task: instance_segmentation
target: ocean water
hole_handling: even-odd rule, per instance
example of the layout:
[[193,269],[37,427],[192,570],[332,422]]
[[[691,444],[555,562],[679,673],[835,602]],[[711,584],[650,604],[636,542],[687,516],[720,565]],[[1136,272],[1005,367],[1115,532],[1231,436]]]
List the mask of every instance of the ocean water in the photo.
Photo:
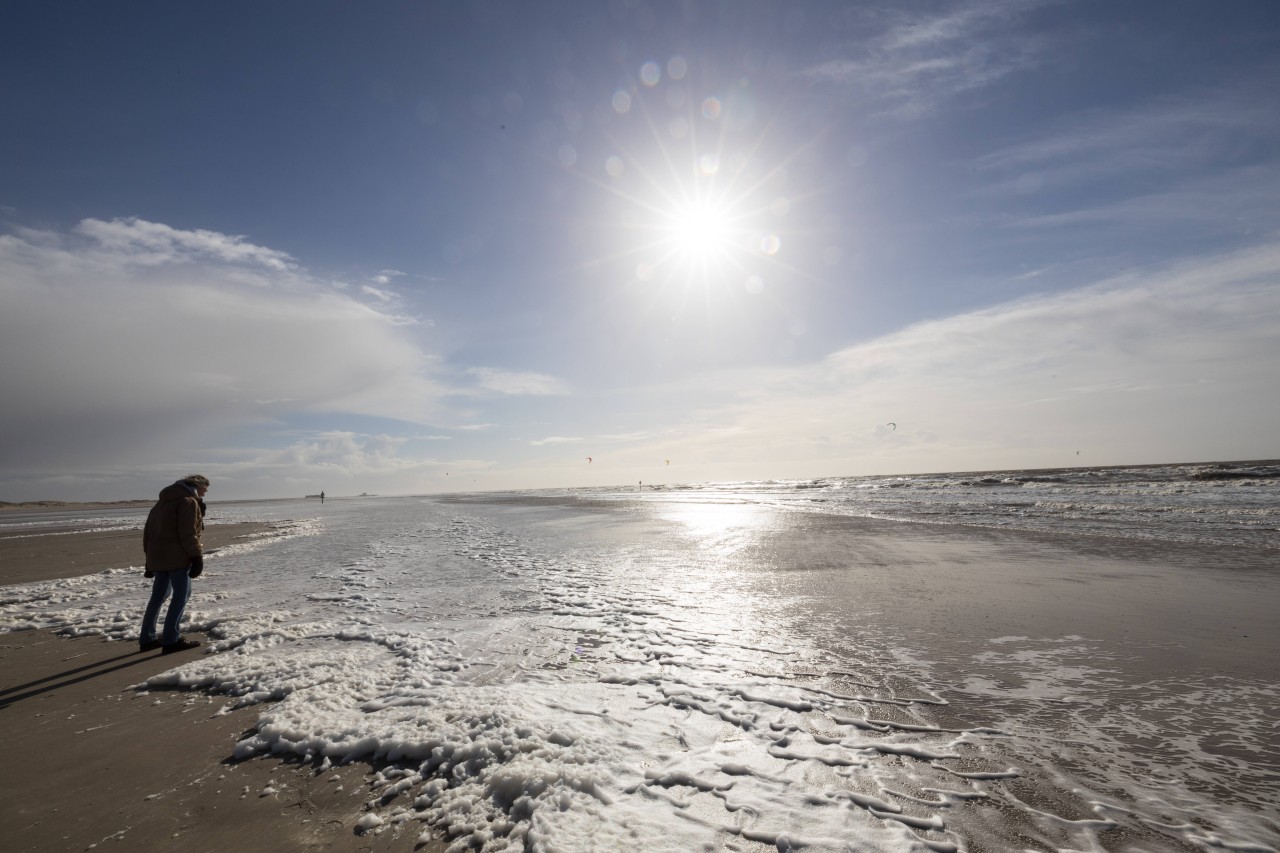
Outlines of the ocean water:
[[635,489],[568,490],[566,496],[666,500],[675,492],[682,501],[748,502],[788,509],[924,523],[953,524],[1049,532],[1068,535],[1097,535],[1167,542],[1257,546],[1280,549],[1280,460],[1258,462],[998,471],[891,476],[836,477],[811,480],[713,484],[637,485]]
[[[209,631],[214,652],[148,680],[142,690],[201,690],[261,709],[256,732],[232,748],[241,757],[278,753],[309,759],[319,772],[341,762],[369,762],[378,772],[358,820],[365,833],[446,834],[456,850],[1273,851],[1280,847],[1280,691],[1273,615],[1280,600],[1279,465],[1183,466],[531,492],[499,495],[211,504],[211,521],[270,520],[272,534],[212,553],[189,607],[189,628]],[[0,630],[41,627],[132,642],[146,594],[136,568],[0,588]],[[55,527],[138,527],[146,511],[0,517],[0,533],[45,536]]]

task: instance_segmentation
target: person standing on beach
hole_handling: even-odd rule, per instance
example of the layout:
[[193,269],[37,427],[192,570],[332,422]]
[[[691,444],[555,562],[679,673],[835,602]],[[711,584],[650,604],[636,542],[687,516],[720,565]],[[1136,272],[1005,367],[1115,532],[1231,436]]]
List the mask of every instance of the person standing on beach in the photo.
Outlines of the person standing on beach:
[[[203,497],[209,488],[209,480],[201,474],[191,474],[163,489],[149,514],[144,528],[143,543],[146,556],[144,577],[153,578],[151,594],[144,613],[139,637],[140,651],[148,651],[159,648],[166,654],[198,647],[200,642],[181,638],[179,626],[190,592],[190,579],[199,577],[203,570],[202,534],[204,509]],[[157,637],[156,624],[160,609],[171,591],[172,597],[168,606],[161,636]]]

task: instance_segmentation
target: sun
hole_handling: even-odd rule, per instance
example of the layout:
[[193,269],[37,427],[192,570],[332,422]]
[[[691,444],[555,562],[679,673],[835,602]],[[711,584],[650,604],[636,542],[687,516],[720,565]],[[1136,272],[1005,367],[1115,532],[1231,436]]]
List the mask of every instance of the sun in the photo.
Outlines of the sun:
[[698,200],[675,206],[668,215],[667,240],[675,253],[687,261],[705,263],[720,259],[731,250],[733,243],[732,215],[727,206],[706,200]]
[[677,57],[670,62],[665,79],[656,63],[646,63],[643,75],[615,91],[606,109],[597,111],[604,146],[597,166],[577,159],[577,149],[568,145],[560,163],[576,164],[573,174],[602,192],[583,197],[581,240],[589,248],[578,261],[583,269],[599,269],[647,304],[665,304],[673,317],[699,304],[711,311],[754,300],[767,290],[782,293],[782,284],[794,279],[804,259],[790,238],[803,232],[800,202],[822,192],[811,185],[803,156],[813,141],[792,145],[774,123],[760,121],[747,88],[739,79],[725,93],[693,83],[686,61]]

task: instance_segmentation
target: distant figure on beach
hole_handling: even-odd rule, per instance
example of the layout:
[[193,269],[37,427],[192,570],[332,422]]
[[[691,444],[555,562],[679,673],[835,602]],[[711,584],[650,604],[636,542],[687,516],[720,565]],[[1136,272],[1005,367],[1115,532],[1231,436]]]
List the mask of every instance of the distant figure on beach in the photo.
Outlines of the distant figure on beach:
[[[181,638],[179,626],[190,592],[190,579],[199,577],[203,570],[203,553],[201,541],[205,505],[203,499],[209,487],[209,480],[201,474],[191,474],[163,489],[148,516],[143,533],[143,543],[146,556],[144,577],[153,579],[151,594],[144,613],[139,638],[140,650],[144,652],[159,648],[166,654],[198,647],[200,642]],[[172,591],[161,635],[157,637],[156,624],[160,608]]]
[[323,505],[325,498],[325,493],[322,489],[322,491],[320,494],[320,498]]

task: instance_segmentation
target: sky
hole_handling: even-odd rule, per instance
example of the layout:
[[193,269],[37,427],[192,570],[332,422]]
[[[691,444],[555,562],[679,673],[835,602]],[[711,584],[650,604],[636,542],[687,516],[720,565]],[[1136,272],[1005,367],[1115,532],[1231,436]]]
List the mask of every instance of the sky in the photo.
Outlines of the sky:
[[673,483],[1280,458],[1280,5],[1264,0],[1229,3],[1000,0],[961,2],[326,2],[7,2],[0,5],[0,501],[149,498],[176,477],[201,471],[219,499]]

